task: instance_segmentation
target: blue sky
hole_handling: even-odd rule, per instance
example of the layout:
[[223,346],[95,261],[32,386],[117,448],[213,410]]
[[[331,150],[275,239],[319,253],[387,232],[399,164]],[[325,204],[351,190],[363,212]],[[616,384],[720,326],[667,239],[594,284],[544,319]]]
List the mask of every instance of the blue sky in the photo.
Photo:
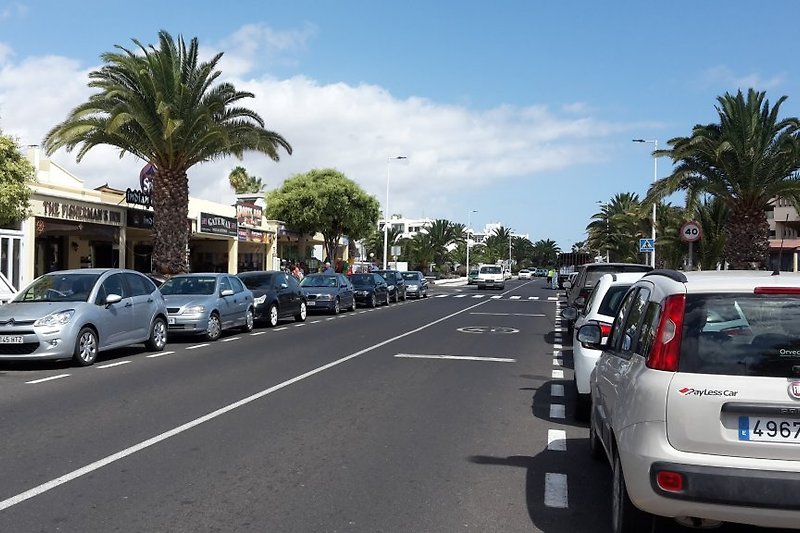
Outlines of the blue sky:
[[[652,145],[631,143],[633,138],[657,139],[664,148],[668,139],[689,134],[694,124],[716,121],[716,97],[750,87],[766,92],[771,103],[786,94],[781,116],[800,116],[797,26],[800,3],[789,0],[754,3],[737,0],[652,2],[542,1],[422,1],[170,2],[142,0],[135,3],[88,1],[0,1],[0,129],[24,145],[40,143],[45,133],[88,97],[87,74],[101,65],[100,56],[118,44],[132,48],[132,38],[154,44],[159,30],[198,40],[205,56],[223,51],[222,78],[257,96],[245,102],[291,143],[295,152],[275,163],[255,154],[195,166],[189,173],[191,195],[233,202],[226,174],[239,163],[273,189],[289,176],[315,168],[336,167],[384,204],[388,173],[391,213],[466,222],[469,211],[475,229],[496,221],[535,240],[552,238],[564,249],[585,238],[585,228],[598,205],[623,191],[643,195],[653,178]],[[95,149],[78,165],[74,153],[58,152],[51,157],[93,187],[106,183],[123,189],[135,185],[142,162],[106,149]],[[671,163],[664,159],[658,161],[659,178],[669,174]],[[395,155],[408,156],[407,161],[387,161]]]

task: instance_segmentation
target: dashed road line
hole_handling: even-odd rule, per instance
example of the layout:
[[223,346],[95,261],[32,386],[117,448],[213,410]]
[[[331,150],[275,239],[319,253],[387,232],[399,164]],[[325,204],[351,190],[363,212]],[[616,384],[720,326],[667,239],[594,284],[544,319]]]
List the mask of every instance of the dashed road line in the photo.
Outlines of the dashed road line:
[[103,369],[110,368],[127,364],[132,362],[129,360],[123,360],[125,361],[120,361],[112,363],[101,365],[96,365],[95,368],[99,369]]
[[266,333],[266,331],[257,331],[259,332],[254,332],[250,333],[250,336],[257,336],[262,335]]
[[39,379],[25,382],[27,384],[37,384],[63,378],[68,377],[71,375],[69,374],[59,374],[61,375],[57,375]]
[[545,506],[552,508],[568,508],[568,498],[567,477],[565,474],[553,473],[546,473],[545,480],[545,485],[544,502]]
[[550,404],[550,418],[561,419],[565,419],[566,416],[565,405],[561,404]]
[[192,350],[200,348],[209,346],[209,344],[208,343],[204,343],[202,344],[191,346],[189,346],[184,349],[188,350]]
[[554,397],[564,397],[565,392],[564,385],[560,384],[551,384],[551,396]]
[[567,446],[566,443],[566,431],[562,430],[549,429],[548,432],[548,442],[547,449],[554,451],[566,451]]
[[563,370],[553,370],[552,373],[552,378],[555,379],[562,379],[564,378],[564,374]]
[[229,342],[242,339],[240,338],[242,337],[231,337],[223,339],[222,338],[221,342]]
[[173,351],[161,351],[163,352],[159,352],[151,354],[146,356],[146,358],[155,358],[172,354],[176,353]]

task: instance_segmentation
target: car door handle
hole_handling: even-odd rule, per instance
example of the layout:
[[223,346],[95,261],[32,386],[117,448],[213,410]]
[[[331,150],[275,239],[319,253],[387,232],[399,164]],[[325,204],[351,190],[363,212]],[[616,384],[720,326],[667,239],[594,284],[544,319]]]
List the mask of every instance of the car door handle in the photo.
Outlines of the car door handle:
[[150,303],[152,303],[154,300],[152,298],[148,298],[147,302]]
[[132,305],[132,304],[130,301],[126,303],[124,307],[131,307]]

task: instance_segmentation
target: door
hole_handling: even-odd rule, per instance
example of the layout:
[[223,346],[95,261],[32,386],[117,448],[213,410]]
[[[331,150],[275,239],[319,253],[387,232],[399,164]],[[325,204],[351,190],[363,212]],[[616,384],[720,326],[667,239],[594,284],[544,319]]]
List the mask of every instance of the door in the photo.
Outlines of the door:
[[229,276],[228,279],[234,292],[234,303],[238,306],[237,313],[238,311],[237,319],[242,321],[244,325],[247,309],[253,305],[252,298],[248,293],[248,292],[237,276]]
[[[98,291],[95,304],[101,307],[102,319],[96,325],[98,329],[100,347],[105,348],[116,345],[135,341],[135,328],[131,326],[135,321],[133,300],[125,284],[121,273],[115,273],[107,277],[102,283]],[[107,306],[106,299],[109,294],[116,294],[122,297],[122,301]]]
[[220,317],[224,328],[229,328],[236,325],[236,321],[241,315],[235,293],[228,296],[222,296],[222,292],[226,290],[234,290],[227,276],[219,276],[218,281],[217,293],[219,305]]
[[158,305],[153,294],[156,290],[153,282],[141,275],[127,272],[122,274],[125,280],[133,302],[134,317],[131,326],[134,338],[144,340],[149,338],[151,324],[156,312]]

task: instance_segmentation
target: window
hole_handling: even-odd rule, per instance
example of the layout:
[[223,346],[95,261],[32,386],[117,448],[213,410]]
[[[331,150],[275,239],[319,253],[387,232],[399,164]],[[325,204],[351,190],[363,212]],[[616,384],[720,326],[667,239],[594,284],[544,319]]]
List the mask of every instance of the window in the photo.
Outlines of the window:
[[231,286],[231,284],[227,276],[222,276],[219,280],[219,289],[220,293],[225,290],[233,290]]
[[639,327],[642,321],[648,302],[650,291],[641,287],[633,300],[624,323],[620,349],[624,352],[635,352],[638,344],[640,331]]
[[635,299],[637,291],[635,290],[628,293],[626,298],[623,301],[616,315],[610,336],[609,343],[609,347],[613,350],[617,352],[620,348],[621,339],[623,336],[624,323],[626,322],[627,315]]
[[228,278],[230,282],[235,293],[239,293],[244,292],[244,287],[240,280],[236,277],[232,276]]
[[96,304],[100,305],[104,305],[109,294],[116,294],[124,298],[128,297],[124,288],[122,274],[112,274],[104,281],[103,281],[98,293],[96,300]]
[[155,287],[150,280],[138,274],[128,273],[123,273],[122,275],[127,283],[131,292],[131,296],[137,296],[148,295],[155,291]]

